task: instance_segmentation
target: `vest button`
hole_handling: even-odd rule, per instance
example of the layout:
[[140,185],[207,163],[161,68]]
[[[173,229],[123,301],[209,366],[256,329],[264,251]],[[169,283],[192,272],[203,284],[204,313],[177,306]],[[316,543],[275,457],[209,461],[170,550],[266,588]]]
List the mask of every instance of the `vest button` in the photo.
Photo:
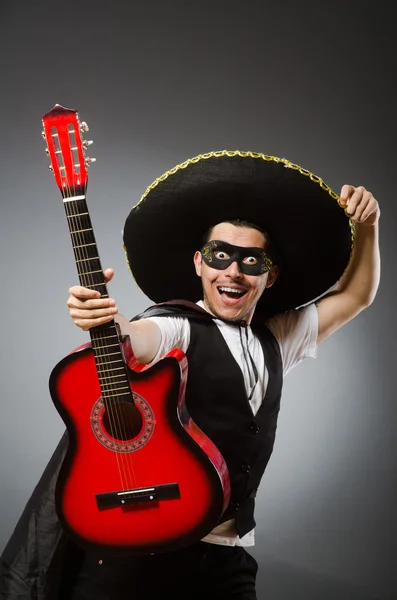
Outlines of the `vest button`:
[[253,423],[250,427],[251,433],[255,435],[257,435],[258,434],[260,429],[258,425],[254,424]]
[[252,467],[248,464],[242,464],[241,467],[241,469],[243,472],[248,474],[250,472],[251,468]]

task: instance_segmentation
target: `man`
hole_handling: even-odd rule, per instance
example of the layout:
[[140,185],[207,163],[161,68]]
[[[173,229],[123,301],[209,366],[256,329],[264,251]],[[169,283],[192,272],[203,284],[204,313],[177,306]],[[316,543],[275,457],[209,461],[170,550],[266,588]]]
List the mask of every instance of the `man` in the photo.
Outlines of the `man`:
[[[193,257],[196,274],[201,280],[203,299],[198,305],[212,315],[232,354],[241,368],[246,382],[246,394],[253,414],[257,415],[269,381],[263,361],[263,353],[257,336],[250,328],[260,298],[266,302],[266,293],[276,283],[280,268],[273,259],[267,233],[255,224],[232,220],[215,224],[209,231],[200,250],[196,250]],[[353,222],[357,223],[354,258],[338,285],[327,297],[299,311],[289,311],[267,319],[267,325],[277,340],[281,350],[284,374],[304,358],[315,355],[316,344],[328,337],[372,302],[379,281],[379,263],[377,247],[377,226],[379,211],[377,202],[363,187],[343,186],[340,202]],[[130,323],[120,315],[113,299],[102,299],[97,291],[79,286],[71,288],[68,303],[74,322],[84,330],[105,323],[115,317],[123,334],[130,337],[132,348],[138,361],[147,364],[157,361],[175,346],[188,354],[192,342],[197,353],[198,339],[205,334],[194,322],[193,314],[182,317],[178,313],[156,316],[150,311],[141,319]],[[241,547],[253,545],[254,535],[251,528],[248,532],[234,513],[229,509],[228,518],[205,537],[203,542],[218,545],[205,568],[211,572],[201,591],[202,597],[227,598],[254,598],[255,565]],[[197,424],[214,439],[231,466],[234,458],[227,443],[217,432],[217,427],[227,427],[224,415],[219,423],[214,424],[215,412],[207,422],[200,412],[208,409],[191,399],[194,390],[187,388],[187,406]],[[130,245],[131,227],[125,229],[125,243],[130,263],[135,260]],[[192,567],[186,568],[198,582],[201,573],[196,570],[197,556],[195,547]],[[92,568],[92,579],[104,573],[106,567],[102,562],[100,567]],[[174,232],[164,234],[182,240],[186,234]],[[218,364],[213,376],[220,378],[223,364]],[[233,485],[238,486],[237,478],[232,472],[232,503],[234,498]],[[231,425],[230,435],[236,441],[238,434]],[[104,272],[109,281],[113,276],[113,270]],[[189,367],[195,360],[195,354],[191,353]],[[168,593],[172,596],[177,588],[171,587]],[[221,567],[228,563],[228,569],[223,569],[220,582]],[[235,408],[228,396],[231,412]],[[217,343],[216,336],[211,339],[211,345]],[[193,373],[194,387],[199,384]],[[263,459],[266,464],[271,449]],[[211,357],[207,342],[207,359]],[[167,260],[163,266],[167,275]],[[167,595],[167,583],[162,588]],[[235,375],[228,370],[228,378]],[[148,247],[140,250],[145,255]],[[105,586],[106,577],[100,583]]]
[[[343,186],[339,199],[321,180],[284,159],[238,152],[208,154],[186,162],[155,181],[128,217],[124,231],[124,242],[129,264],[138,284],[151,299],[159,303],[131,323],[119,314],[114,299],[102,297],[88,279],[85,286],[71,287],[68,303],[73,321],[84,330],[116,319],[123,334],[129,336],[136,360],[147,365],[157,361],[175,346],[188,355],[189,373],[186,394],[187,407],[194,421],[212,439],[225,458],[231,478],[231,501],[219,524],[201,541],[181,551],[145,557],[108,559],[73,548],[74,572],[70,564],[62,585],[63,598],[78,600],[92,598],[117,599],[124,593],[166,598],[187,597],[250,600],[255,598],[256,561],[243,549],[254,544],[254,496],[273,449],[283,375],[307,356],[315,356],[316,346],[372,303],[379,283],[378,202],[363,187]],[[104,273],[109,282],[113,276],[111,268]],[[164,302],[179,297],[188,302]]]

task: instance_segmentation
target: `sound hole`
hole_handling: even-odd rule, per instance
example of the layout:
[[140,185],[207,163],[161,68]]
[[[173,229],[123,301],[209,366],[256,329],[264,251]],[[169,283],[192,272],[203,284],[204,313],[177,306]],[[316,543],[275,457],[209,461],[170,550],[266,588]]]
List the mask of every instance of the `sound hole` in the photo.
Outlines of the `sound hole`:
[[142,428],[143,422],[142,414],[139,409],[131,403],[123,402],[119,402],[113,404],[106,408],[102,418],[103,427],[108,434],[109,435],[118,440],[123,441],[131,440],[138,436]]

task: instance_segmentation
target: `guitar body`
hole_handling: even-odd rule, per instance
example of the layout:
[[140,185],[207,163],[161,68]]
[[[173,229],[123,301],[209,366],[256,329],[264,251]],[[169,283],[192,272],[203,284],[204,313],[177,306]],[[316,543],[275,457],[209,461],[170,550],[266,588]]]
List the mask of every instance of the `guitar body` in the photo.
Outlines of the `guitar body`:
[[[139,410],[142,421],[134,438],[130,437],[118,418],[121,440],[114,437],[102,400],[93,352],[90,346],[65,357],[54,369],[50,378],[50,390],[53,401],[69,432],[69,447],[59,477],[56,489],[56,505],[58,516],[66,532],[82,547],[111,554],[146,554],[173,550],[196,542],[212,530],[219,520],[227,505],[229,497],[229,482],[224,460],[215,446],[189,418],[184,400],[184,393],[187,371],[187,360],[182,352],[174,351],[154,366],[141,372],[129,371],[135,402],[135,410]],[[96,499],[97,495],[130,489],[150,488],[174,483],[178,485],[179,497],[99,508]],[[122,415],[126,423],[130,422],[127,408]]]
[[[56,487],[56,505],[58,516],[66,532],[82,547],[105,554],[144,554],[174,550],[197,542],[214,528],[228,505],[230,494],[230,483],[226,465],[219,451],[189,417],[184,398],[187,374],[187,359],[181,351],[175,349],[151,368],[136,363],[128,338],[121,344],[118,328],[113,320],[90,329],[91,344],[68,355],[54,369],[50,378],[50,390],[55,406],[66,424],[70,442]],[[72,243],[80,284],[99,293],[102,298],[109,298],[86,200],[87,168],[95,159],[86,157],[86,150],[92,142],[81,139],[81,134],[89,130],[87,124],[80,122],[76,111],[57,105],[43,117],[43,133],[51,163],[50,167],[62,196]]]

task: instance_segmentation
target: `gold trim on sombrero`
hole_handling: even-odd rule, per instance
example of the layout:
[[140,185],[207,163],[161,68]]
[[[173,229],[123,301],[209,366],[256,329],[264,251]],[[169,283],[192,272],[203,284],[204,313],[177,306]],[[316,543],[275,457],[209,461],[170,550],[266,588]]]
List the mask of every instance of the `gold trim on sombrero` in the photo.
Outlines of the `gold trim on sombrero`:
[[207,160],[213,158],[220,158],[225,156],[232,157],[238,156],[244,158],[248,158],[261,159],[270,162],[283,163],[286,167],[299,171],[302,175],[307,176],[314,182],[320,185],[321,188],[328,192],[333,199],[337,200],[340,206],[339,196],[319,177],[307,170],[292,162],[287,159],[253,152],[234,150],[236,151],[223,150],[221,151],[214,151],[198,155],[177,165],[156,179],[146,190],[139,201],[133,208],[137,206],[144,200],[151,190],[155,188],[159,183],[164,181],[171,175],[173,175],[180,170],[185,168],[202,160]]
[[[201,161],[214,158],[229,157],[235,157],[261,159],[267,162],[283,163],[286,167],[297,171],[304,176],[308,177],[315,183],[316,183],[334,199],[343,210],[343,207],[340,202],[340,197],[322,179],[306,169],[292,162],[287,159],[255,152],[235,150],[234,151],[226,150],[221,151],[213,151],[206,153],[200,154],[181,163],[172,168],[156,179],[148,187],[138,202],[133,207],[133,209],[139,206],[140,203],[144,201],[150,192],[160,183],[164,181],[172,175],[176,174],[177,172]],[[352,260],[355,243],[355,223],[349,218],[351,233],[351,246],[349,260],[344,273],[347,271]],[[132,271],[129,263],[125,245],[123,243],[123,247],[126,257],[128,266],[133,277]]]

